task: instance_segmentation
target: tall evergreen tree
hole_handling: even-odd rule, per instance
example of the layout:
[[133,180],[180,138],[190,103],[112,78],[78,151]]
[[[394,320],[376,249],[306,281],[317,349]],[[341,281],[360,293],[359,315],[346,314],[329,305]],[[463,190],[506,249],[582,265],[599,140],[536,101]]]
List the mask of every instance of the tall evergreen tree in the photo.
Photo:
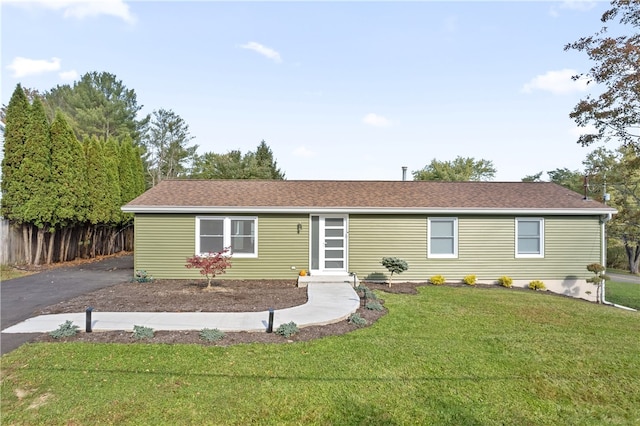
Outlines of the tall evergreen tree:
[[24,189],[29,195],[28,199],[19,209],[23,221],[32,224],[38,229],[36,251],[33,260],[34,264],[39,264],[44,247],[44,239],[45,233],[56,225],[54,221],[55,199],[51,190],[51,142],[50,127],[41,101],[37,97],[33,102],[29,117],[24,155],[20,172]]
[[284,180],[285,175],[277,166],[277,161],[274,160],[273,153],[271,149],[263,139],[258,146],[256,150],[255,155],[257,162],[258,167],[265,170],[266,179]]
[[61,230],[60,235],[59,257],[60,261],[65,261],[70,250],[69,246],[72,229],[85,221],[88,213],[87,209],[88,205],[88,191],[85,154],[82,146],[75,136],[73,131],[62,113],[58,111],[51,126],[52,156],[52,193],[56,201],[56,207],[54,211],[55,218],[54,222],[58,224]]
[[108,196],[111,201],[111,210],[108,223],[116,225],[121,222],[121,212],[120,208],[123,203],[122,201],[119,172],[119,159],[120,153],[118,144],[113,138],[109,138],[104,144],[105,167],[105,171],[107,175],[108,185],[107,183]]
[[15,209],[25,203],[27,194],[22,188],[21,180],[19,176],[21,164],[25,154],[25,146],[30,105],[22,87],[19,83],[15,89],[6,110],[6,116],[2,165],[2,186],[1,213],[3,217],[16,222],[21,222],[20,217],[16,215]]

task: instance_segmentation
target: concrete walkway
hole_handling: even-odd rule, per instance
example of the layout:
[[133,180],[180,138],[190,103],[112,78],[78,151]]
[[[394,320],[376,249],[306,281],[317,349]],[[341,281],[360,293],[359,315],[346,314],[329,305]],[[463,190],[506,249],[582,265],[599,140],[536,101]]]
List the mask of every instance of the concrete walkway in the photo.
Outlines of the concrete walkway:
[[[269,315],[268,311],[243,313],[195,312],[191,313],[159,312],[107,312],[93,311],[92,316],[92,329],[96,331],[119,330],[133,331],[134,325],[149,327],[155,330],[199,330],[205,328],[216,328],[224,332],[241,331],[250,331],[263,332],[267,329]],[[344,320],[359,308],[360,300],[350,283],[308,283],[308,301],[304,305],[274,311],[274,330],[281,324],[293,321],[300,327],[315,325],[324,325]],[[2,330],[2,333],[43,333],[55,330],[68,319],[85,331],[86,324],[86,312],[36,316]]]

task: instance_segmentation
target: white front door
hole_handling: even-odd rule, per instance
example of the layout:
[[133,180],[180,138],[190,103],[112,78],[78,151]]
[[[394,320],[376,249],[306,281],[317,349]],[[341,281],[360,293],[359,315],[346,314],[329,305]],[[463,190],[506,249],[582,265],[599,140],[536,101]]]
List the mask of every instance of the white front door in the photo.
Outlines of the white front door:
[[311,239],[310,268],[312,273],[347,273],[347,255],[348,215],[311,215]]

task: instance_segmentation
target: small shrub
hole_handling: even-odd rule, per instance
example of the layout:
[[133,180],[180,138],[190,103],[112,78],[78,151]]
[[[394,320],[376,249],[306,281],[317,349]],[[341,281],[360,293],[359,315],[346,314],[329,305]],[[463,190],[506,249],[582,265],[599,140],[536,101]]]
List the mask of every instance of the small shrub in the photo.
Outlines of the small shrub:
[[533,290],[546,290],[546,287],[542,281],[538,280],[534,280],[529,283],[529,288]]
[[511,288],[513,283],[513,279],[510,277],[506,276],[502,276],[497,280],[498,282],[498,284],[502,286],[507,288]]
[[430,278],[430,283],[434,285],[443,285],[446,281],[445,277],[441,275],[435,275]]
[[199,335],[200,339],[208,342],[212,342],[221,340],[225,335],[225,333],[216,328],[213,329],[205,328],[200,331]]
[[374,292],[372,290],[367,287],[363,285],[358,285],[355,289],[359,297],[369,300],[377,300],[378,298]]
[[352,313],[348,318],[348,322],[355,325],[359,327],[367,325],[367,321],[366,319],[361,317],[359,313]]
[[275,331],[275,333],[282,336],[286,338],[288,338],[295,334],[299,332],[299,328],[298,328],[296,323],[292,321],[291,322],[283,324],[280,325]]
[[134,325],[133,330],[133,337],[138,340],[148,338],[153,338],[154,336],[154,331],[152,328],[143,326]]
[[49,333],[49,335],[55,339],[74,336],[78,331],[79,327],[73,324],[73,321],[68,320],[59,326],[59,328]]
[[375,300],[377,301],[372,301],[367,303],[365,306],[366,309],[377,311],[383,311],[384,309],[382,305],[379,301]]
[[468,285],[473,286],[477,285],[476,284],[477,279],[476,275],[468,275],[463,278],[463,282]]
[[154,279],[152,276],[148,275],[148,273],[144,270],[137,270],[134,277],[134,281],[140,283],[152,282]]

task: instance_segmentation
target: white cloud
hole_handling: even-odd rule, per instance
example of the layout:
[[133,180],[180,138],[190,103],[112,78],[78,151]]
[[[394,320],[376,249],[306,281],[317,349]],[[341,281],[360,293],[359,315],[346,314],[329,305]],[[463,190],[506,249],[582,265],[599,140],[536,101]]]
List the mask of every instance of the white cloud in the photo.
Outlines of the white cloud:
[[13,71],[13,77],[18,78],[30,75],[34,75],[60,70],[60,59],[55,57],[51,58],[51,60],[40,60],[21,57],[16,57],[6,68]]
[[391,125],[391,121],[386,118],[380,115],[378,115],[374,113],[369,113],[363,117],[362,122],[369,125],[376,127],[387,127]]
[[553,94],[565,94],[586,91],[588,83],[586,79],[579,79],[575,81],[571,77],[579,73],[572,69],[563,69],[556,71],[549,71],[544,74],[536,76],[522,87],[521,91],[525,93],[532,93],[533,91],[540,90],[549,92]]
[[[35,0],[23,3],[26,6],[33,7],[34,5],[43,7],[51,10],[62,11],[65,18],[83,19],[89,17],[93,17],[101,15],[108,15],[123,19],[126,23],[134,23],[136,20],[135,16],[130,13],[129,6],[122,0]],[[22,3],[17,0],[4,0],[10,3],[17,4]]]
[[259,43],[253,41],[240,46],[241,48],[245,49],[252,50],[262,55],[279,63],[283,61],[282,60],[280,54],[276,51]]
[[556,17],[560,16],[560,10],[569,10],[581,12],[585,12],[592,9],[597,5],[596,1],[590,0],[566,0],[557,5],[552,5],[549,12],[551,16]]
[[132,24],[136,22],[136,18],[129,9],[129,5],[122,0],[38,0],[37,3],[49,9],[58,10],[62,10],[64,18],[70,18],[81,19],[103,15],[114,16],[121,19],[127,23]]
[[78,72],[75,70],[68,70],[70,71],[65,71],[61,72],[58,74],[61,80],[68,81],[72,81],[76,80],[79,76]]
[[311,158],[316,156],[316,152],[310,150],[304,146],[300,146],[294,150],[293,155],[297,157],[306,158]]

